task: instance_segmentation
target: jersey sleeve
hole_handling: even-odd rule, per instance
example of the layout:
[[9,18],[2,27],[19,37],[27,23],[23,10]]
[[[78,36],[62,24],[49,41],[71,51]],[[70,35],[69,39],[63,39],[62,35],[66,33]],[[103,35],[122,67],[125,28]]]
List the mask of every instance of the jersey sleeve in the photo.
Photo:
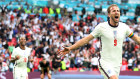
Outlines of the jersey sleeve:
[[94,36],[92,37],[98,38],[96,37],[100,37],[101,33],[100,29],[101,31],[101,26],[99,25],[101,24],[97,25],[93,31],[90,33]]
[[131,38],[135,35],[134,34],[128,25],[126,25],[126,35],[127,37]]

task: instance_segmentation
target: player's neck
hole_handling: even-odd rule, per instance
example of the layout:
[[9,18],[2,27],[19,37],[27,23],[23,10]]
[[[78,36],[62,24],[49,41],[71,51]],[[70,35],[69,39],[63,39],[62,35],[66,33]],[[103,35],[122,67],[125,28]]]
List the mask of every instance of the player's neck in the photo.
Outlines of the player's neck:
[[20,48],[23,50],[25,50],[25,46],[21,45],[20,44]]
[[119,26],[118,25],[118,23],[115,23],[111,18],[109,21],[110,26],[115,27]]

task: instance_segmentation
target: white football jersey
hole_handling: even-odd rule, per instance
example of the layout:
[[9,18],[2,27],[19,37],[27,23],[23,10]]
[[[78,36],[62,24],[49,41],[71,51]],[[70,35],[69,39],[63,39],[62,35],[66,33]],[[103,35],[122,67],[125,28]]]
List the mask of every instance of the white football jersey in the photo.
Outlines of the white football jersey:
[[121,66],[122,60],[122,48],[123,42],[126,37],[132,37],[134,35],[130,28],[125,23],[119,22],[119,25],[116,27],[112,27],[108,22],[105,22],[98,24],[93,31],[93,32],[90,33],[95,37],[95,38],[100,37],[101,41],[101,45],[100,58],[101,56],[100,60],[101,64],[103,62],[111,63],[109,64],[116,66]]
[[25,47],[25,50],[23,50],[19,47],[18,47],[14,49],[12,54],[11,57],[15,58],[15,56],[19,55],[20,57],[21,58],[15,61],[15,65],[13,66],[20,68],[25,68],[26,70],[27,66],[28,58],[29,57],[31,52],[31,48]]

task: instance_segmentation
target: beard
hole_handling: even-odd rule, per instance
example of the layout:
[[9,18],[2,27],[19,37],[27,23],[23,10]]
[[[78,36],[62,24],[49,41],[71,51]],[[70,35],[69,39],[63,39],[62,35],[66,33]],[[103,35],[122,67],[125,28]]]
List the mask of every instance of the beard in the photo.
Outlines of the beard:
[[21,46],[25,46],[25,44],[20,44]]
[[111,18],[112,19],[114,23],[118,23],[120,21],[116,21],[114,17],[112,15]]
[[27,44],[23,42],[20,42],[21,47],[22,46],[25,46]]

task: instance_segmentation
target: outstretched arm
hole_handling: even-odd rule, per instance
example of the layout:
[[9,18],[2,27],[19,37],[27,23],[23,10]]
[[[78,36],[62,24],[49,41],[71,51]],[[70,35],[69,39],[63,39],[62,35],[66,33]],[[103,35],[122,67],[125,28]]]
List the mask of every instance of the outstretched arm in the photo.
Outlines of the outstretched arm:
[[91,40],[94,38],[92,34],[87,35],[89,36],[83,38],[71,46],[69,47],[64,47],[64,50],[60,51],[60,54],[58,55],[63,56],[68,53],[72,50],[76,49],[86,44]]
[[73,45],[68,48],[71,50],[73,50],[78,48],[86,44],[95,37],[92,36],[94,35],[89,34],[88,36],[83,38],[77,42]]

